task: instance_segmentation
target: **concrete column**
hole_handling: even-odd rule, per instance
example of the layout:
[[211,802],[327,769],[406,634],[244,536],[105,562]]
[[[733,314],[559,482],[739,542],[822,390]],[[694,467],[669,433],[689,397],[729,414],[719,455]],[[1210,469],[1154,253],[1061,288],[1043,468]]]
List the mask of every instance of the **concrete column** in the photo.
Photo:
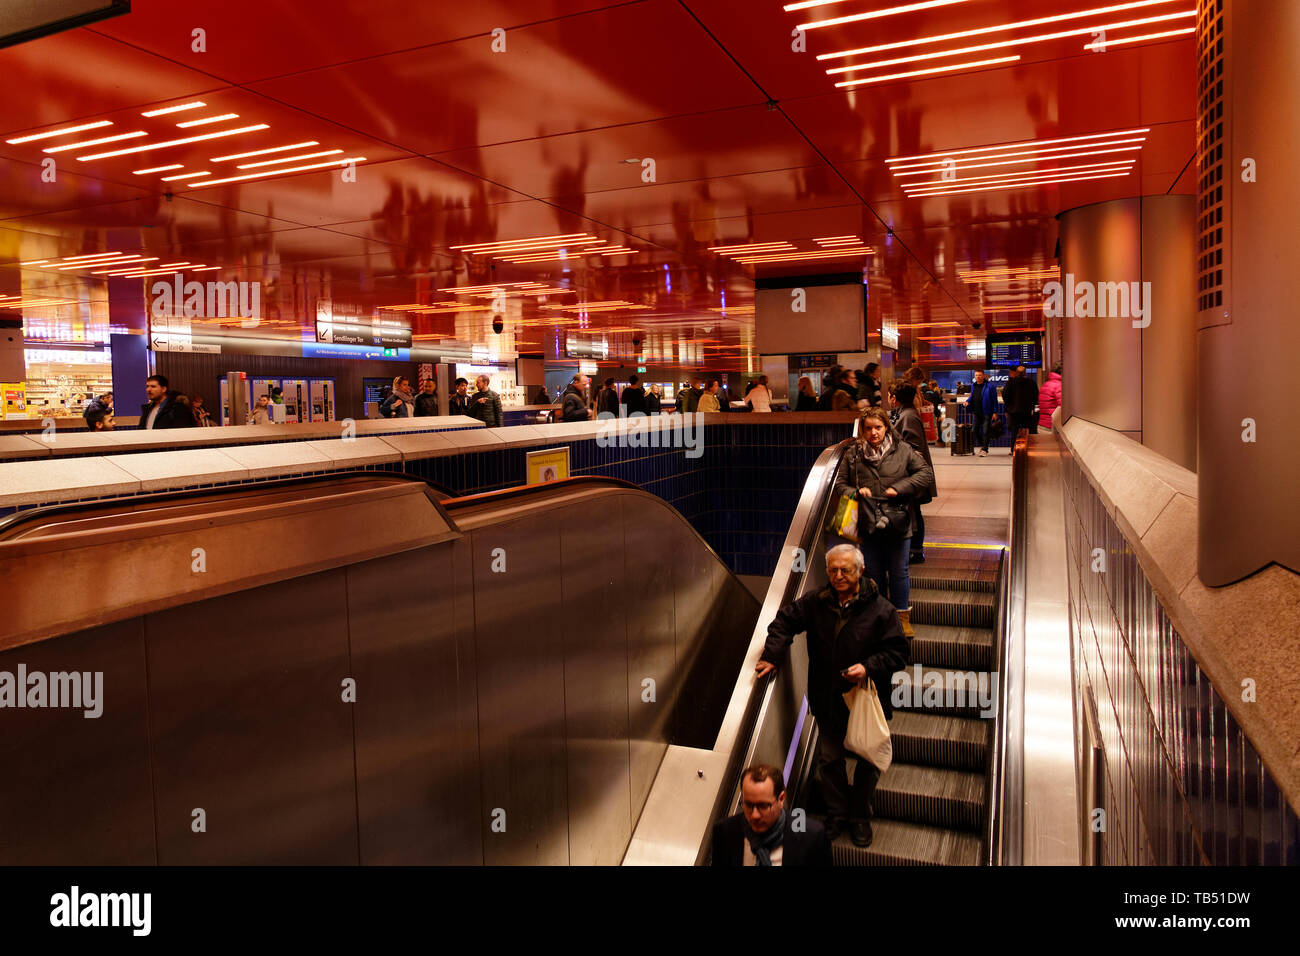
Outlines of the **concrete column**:
[[1071,210],[1061,215],[1062,318],[1048,323],[1063,322],[1063,417],[1078,416],[1124,433],[1190,470],[1196,467],[1195,423],[1196,419],[1194,244],[1195,200],[1188,196],[1153,196],[1100,203]]
[[1300,197],[1294,150],[1300,138],[1300,75],[1295,62],[1300,43],[1300,4],[1292,0],[1201,0],[1198,16],[1198,315],[1199,574],[1205,585],[1228,585],[1274,562],[1300,572],[1300,508],[1296,508],[1296,466],[1300,462],[1288,385],[1300,346],[1300,231],[1295,224]]

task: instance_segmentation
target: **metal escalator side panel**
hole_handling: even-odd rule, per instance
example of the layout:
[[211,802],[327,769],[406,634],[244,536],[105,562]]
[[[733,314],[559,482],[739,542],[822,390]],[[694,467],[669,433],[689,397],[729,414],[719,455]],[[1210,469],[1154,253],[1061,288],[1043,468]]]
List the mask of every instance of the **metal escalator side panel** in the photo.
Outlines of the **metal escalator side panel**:
[[[190,514],[183,507],[165,509],[161,518],[151,511],[133,511],[129,504],[116,516],[102,515],[85,529],[0,540],[0,580],[6,581],[6,613],[0,623],[0,650],[192,602],[457,538],[461,533],[423,484],[403,481],[340,491],[324,481],[291,497],[274,496],[264,504],[260,488],[225,497],[217,509],[206,500]],[[58,601],[49,599],[47,582],[95,582],[95,586],[73,586],[60,589]]]

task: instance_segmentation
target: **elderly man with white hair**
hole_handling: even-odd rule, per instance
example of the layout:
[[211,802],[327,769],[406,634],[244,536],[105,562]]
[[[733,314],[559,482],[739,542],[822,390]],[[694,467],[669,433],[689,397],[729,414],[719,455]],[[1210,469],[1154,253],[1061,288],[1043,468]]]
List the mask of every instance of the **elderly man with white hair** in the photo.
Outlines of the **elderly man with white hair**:
[[[782,664],[795,635],[805,633],[809,660],[807,698],[819,729],[817,768],[827,808],[827,829],[832,839],[847,825],[853,844],[862,847],[871,845],[871,800],[881,772],[871,764],[847,752],[843,744],[848,724],[848,710],[842,695],[869,677],[875,684],[886,719],[892,716],[889,698],[893,674],[910,663],[910,646],[895,608],[881,596],[871,578],[863,576],[864,558],[854,545],[842,544],[827,551],[826,563],[829,586],[804,596],[779,611],[769,626],[765,648],[756,667],[757,677],[764,677]],[[847,759],[858,760],[851,789],[848,782]]]

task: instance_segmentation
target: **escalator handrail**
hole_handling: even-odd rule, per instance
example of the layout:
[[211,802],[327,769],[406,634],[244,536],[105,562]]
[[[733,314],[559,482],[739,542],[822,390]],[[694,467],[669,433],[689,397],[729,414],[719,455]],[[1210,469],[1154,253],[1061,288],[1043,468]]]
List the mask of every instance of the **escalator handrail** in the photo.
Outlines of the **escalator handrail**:
[[985,865],[1017,865],[1023,863],[1024,737],[1024,678],[1027,512],[1027,433],[1023,428],[1013,441],[1009,545],[1004,551],[999,577],[999,604],[994,658],[999,680],[999,697],[993,748],[989,759],[988,782],[989,803],[985,839]]
[[[748,766],[757,743],[760,716],[767,708],[775,691],[778,672],[774,672],[760,681],[755,681],[746,703],[742,719],[735,738],[712,817],[714,823],[733,812],[739,799],[742,772]],[[782,554],[789,554],[792,547],[801,548],[811,561],[814,544],[822,532],[841,457],[856,438],[859,425],[855,422],[853,437],[824,450],[813,467],[812,472],[821,471],[821,482],[805,515],[803,526],[797,529],[792,526],[784,544]],[[788,571],[779,591],[779,600],[771,613],[767,613],[774,589],[769,588],[752,640],[765,640],[768,625],[776,611],[790,603],[808,579],[806,573],[794,574]],[[810,496],[806,486],[800,505]],[[707,843],[700,848],[701,858],[707,849]]]

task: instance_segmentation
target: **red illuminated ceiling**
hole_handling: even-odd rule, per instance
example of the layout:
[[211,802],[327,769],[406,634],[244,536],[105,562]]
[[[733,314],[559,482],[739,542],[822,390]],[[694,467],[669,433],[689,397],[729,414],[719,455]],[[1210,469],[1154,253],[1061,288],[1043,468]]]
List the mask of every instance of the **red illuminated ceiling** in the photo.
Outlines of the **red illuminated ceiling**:
[[511,282],[511,330],[525,348],[558,329],[607,330],[611,356],[631,355],[633,337],[699,344],[681,360],[735,368],[752,345],[753,277],[867,270],[873,317],[898,325],[901,341],[927,362],[943,361],[972,329],[1033,326],[1037,289],[1053,265],[1058,212],[1124,196],[1193,192],[1194,0],[840,0],[782,3],[771,0],[649,0],[616,4],[579,0],[414,4],[392,0],[135,0],[130,15],[0,51],[0,165],[0,307],[84,298],[92,270],[45,267],[81,255],[120,252],[154,268],[180,262],[219,268],[199,278],[259,278],[278,289],[278,316],[312,326],[311,296],[407,311],[425,340],[453,333],[485,344],[494,338],[483,292]]

